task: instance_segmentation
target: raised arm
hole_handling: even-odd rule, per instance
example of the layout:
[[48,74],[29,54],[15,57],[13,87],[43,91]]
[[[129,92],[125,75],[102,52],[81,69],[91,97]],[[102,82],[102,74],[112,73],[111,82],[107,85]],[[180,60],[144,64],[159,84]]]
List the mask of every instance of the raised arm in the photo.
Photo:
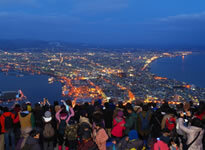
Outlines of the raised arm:
[[55,116],[58,121],[59,123],[60,121],[60,113],[62,109],[60,109],[56,114]]
[[70,111],[71,113],[67,119],[66,122],[67,124],[69,122],[70,118],[74,116],[74,111],[72,107],[70,107]]
[[183,132],[188,133],[190,132],[190,128],[189,130],[187,127],[185,127],[183,123],[184,123],[184,122],[183,118],[179,118],[179,130],[180,128]]

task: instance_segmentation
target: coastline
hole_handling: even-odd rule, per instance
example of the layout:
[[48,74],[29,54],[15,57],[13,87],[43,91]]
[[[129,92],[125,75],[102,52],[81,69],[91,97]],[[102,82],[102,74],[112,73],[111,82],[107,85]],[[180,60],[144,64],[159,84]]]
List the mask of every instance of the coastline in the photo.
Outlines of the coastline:
[[[193,52],[193,53],[186,56],[185,55],[185,58],[183,58],[182,54],[181,56],[179,56],[170,57],[164,56],[166,57],[160,57],[152,62],[151,62],[147,68],[147,71],[151,74],[155,76],[162,77],[164,77],[168,79],[169,80],[181,82],[183,84],[187,84],[197,86],[195,87],[205,89],[205,86],[199,86],[199,85],[194,83],[191,81],[181,80],[176,77],[171,77],[166,75],[168,73],[164,73],[165,75],[162,75],[162,73],[151,70],[153,69],[153,65],[155,65],[159,66],[162,65],[162,61],[161,63],[160,60],[165,59],[180,59],[180,57],[182,58],[182,65],[183,64],[187,57],[191,56],[191,57],[199,55],[205,55],[205,52]],[[164,60],[167,62],[170,60]],[[160,62],[157,64],[156,63],[156,62]],[[180,67],[182,66],[177,66]],[[184,61],[183,59],[184,59],[185,59]],[[162,68],[161,70],[163,70]],[[171,62],[170,63],[171,65]]]

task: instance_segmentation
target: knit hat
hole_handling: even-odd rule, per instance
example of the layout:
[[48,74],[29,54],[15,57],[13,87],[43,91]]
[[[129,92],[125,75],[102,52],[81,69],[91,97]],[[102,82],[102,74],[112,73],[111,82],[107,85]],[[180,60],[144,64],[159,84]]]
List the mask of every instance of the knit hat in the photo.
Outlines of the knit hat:
[[117,115],[119,116],[117,117],[123,117],[123,111],[119,110]]
[[50,111],[46,111],[44,114],[44,117],[43,118],[45,122],[48,122],[52,120],[51,112]]
[[136,130],[131,130],[129,133],[129,140],[139,139],[138,138],[138,134]]

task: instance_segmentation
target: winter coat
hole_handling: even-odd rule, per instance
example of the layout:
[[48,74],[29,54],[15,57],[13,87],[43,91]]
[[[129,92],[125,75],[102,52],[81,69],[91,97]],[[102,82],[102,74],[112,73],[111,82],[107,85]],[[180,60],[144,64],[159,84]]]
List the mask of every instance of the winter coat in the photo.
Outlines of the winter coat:
[[125,125],[125,120],[124,119],[120,117],[117,117],[113,119],[113,127],[111,133],[113,136],[118,137],[122,137],[123,135],[123,131],[125,130],[124,123]]
[[97,148],[97,146],[91,139],[87,141],[84,141],[78,146],[78,150],[96,150]]
[[186,143],[187,145],[191,143],[196,137],[199,132],[200,132],[200,135],[199,136],[194,143],[190,146],[188,150],[203,150],[203,145],[202,141],[204,133],[204,130],[201,128],[194,126],[185,127],[183,123],[184,123],[183,118],[179,118],[179,129],[180,129],[187,134],[187,143]]
[[158,141],[154,144],[154,149],[152,150],[160,150],[158,149],[163,150],[170,150],[170,149],[167,144],[167,143],[164,142],[160,140]]
[[106,150],[106,141],[108,140],[108,136],[105,130],[106,129],[100,128],[102,129],[98,129],[98,131],[94,130],[93,133],[94,131],[93,135],[97,135],[94,137],[94,140],[96,143],[99,149],[100,150]]
[[23,150],[41,150],[40,143],[39,145],[38,139],[32,138],[34,137],[29,136],[27,140],[26,141],[25,146],[24,144]]
[[133,112],[131,113],[133,114],[129,114],[127,119],[125,120],[126,124],[125,122],[125,129],[126,127],[125,131],[125,135],[129,135],[127,134],[133,129],[135,129],[136,131],[137,127],[137,114]]
[[25,130],[27,128],[34,128],[35,124],[35,120],[33,114],[27,111],[21,111],[23,112],[19,112],[17,117],[18,117],[19,120],[21,125],[21,129]]
[[131,150],[129,149],[135,148],[137,150],[141,150],[142,149],[144,144],[143,141],[138,139],[126,141],[126,138],[123,138],[117,145],[117,150]]
[[163,118],[161,124],[161,129],[164,129],[166,126],[166,121],[169,117],[170,118],[174,116],[171,114],[166,114]]
[[107,128],[111,129],[112,127],[113,114],[113,110],[111,108],[107,108],[103,111],[103,115],[105,123],[105,128]]
[[[150,128],[143,130],[142,125],[142,120],[140,116],[138,115],[137,122],[138,124],[137,125],[138,129],[137,127],[138,131],[138,133],[142,136],[147,136],[150,132],[151,131]],[[142,111],[141,114],[143,118],[145,118],[148,112],[148,117],[147,118],[149,122],[149,125],[151,120],[152,114],[151,112]]]
[[15,115],[13,113],[9,112],[6,112],[2,114],[1,117],[0,122],[1,120],[0,124],[1,122],[1,131],[2,133],[6,133],[7,131],[5,129],[5,125],[6,127],[5,122],[5,117],[7,117],[11,116],[11,117],[13,121],[13,123],[17,123],[15,121]]

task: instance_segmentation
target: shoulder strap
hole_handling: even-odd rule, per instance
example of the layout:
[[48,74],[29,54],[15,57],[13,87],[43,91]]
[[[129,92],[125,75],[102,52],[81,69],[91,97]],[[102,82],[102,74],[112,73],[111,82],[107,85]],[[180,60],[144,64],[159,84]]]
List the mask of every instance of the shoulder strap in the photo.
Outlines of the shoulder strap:
[[154,117],[158,124],[159,125],[161,126],[161,124],[159,120],[155,115]]
[[198,132],[198,133],[194,140],[189,144],[188,144],[187,148],[188,150],[190,146],[196,141],[200,134],[200,132]]

